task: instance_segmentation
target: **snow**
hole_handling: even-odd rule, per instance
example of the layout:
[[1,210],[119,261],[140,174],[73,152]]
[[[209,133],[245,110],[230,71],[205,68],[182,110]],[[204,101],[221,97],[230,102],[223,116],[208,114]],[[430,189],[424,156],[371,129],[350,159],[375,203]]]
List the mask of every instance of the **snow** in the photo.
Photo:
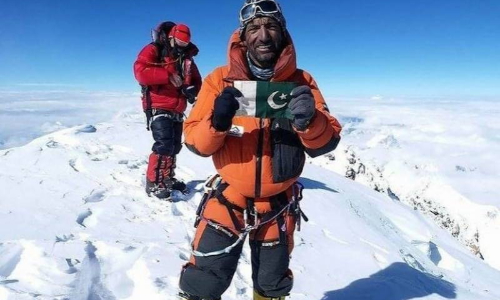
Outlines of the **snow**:
[[423,212],[428,217],[447,230],[474,253],[492,266],[500,270],[500,240],[498,236],[500,229],[500,191],[498,187],[500,176],[500,141],[498,133],[500,126],[498,119],[500,112],[500,105],[499,101],[478,99],[452,101],[440,99],[413,99],[399,100],[392,99],[362,100],[350,99],[348,100],[330,100],[329,106],[333,113],[338,116],[344,125],[343,138],[340,148],[333,157],[322,157],[311,162],[342,174],[348,173],[358,182],[371,187]]
[[[178,195],[178,201],[171,203],[148,197],[144,192],[144,175],[151,142],[150,134],[145,131],[143,116],[133,108],[104,123],[95,123],[68,128],[37,138],[22,147],[0,150],[0,299],[14,300],[33,299],[175,299],[180,268],[189,258],[195,212],[201,198],[203,182],[214,170],[210,159],[198,157],[184,149],[178,160],[178,176],[187,182],[193,192],[186,196]],[[302,207],[310,219],[296,235],[291,267],[295,275],[295,287],[289,299],[304,300],[398,300],[418,298],[425,299],[500,299],[500,272],[475,256],[455,238],[428,218],[404,203],[327,169],[334,165],[339,168],[350,166],[345,144],[335,153],[339,157],[333,162],[325,157],[307,166],[300,181],[306,186]],[[252,292],[249,247],[245,246],[233,284],[223,297],[227,300],[249,300]],[[478,172],[495,172],[494,168],[484,168],[470,159],[460,165],[477,168]],[[441,167],[441,163],[422,161],[416,156],[418,164],[427,163],[425,174]],[[473,202],[464,196],[465,209],[480,209],[484,203]],[[403,150],[406,142],[399,133],[393,132],[393,136]],[[385,150],[394,148],[391,138],[379,144]],[[483,200],[494,206],[493,197]],[[374,136],[360,136],[367,141]],[[368,162],[370,152],[363,152]],[[366,124],[363,118],[357,124]],[[373,169],[367,163],[367,172]],[[448,212],[457,215],[460,210]]]

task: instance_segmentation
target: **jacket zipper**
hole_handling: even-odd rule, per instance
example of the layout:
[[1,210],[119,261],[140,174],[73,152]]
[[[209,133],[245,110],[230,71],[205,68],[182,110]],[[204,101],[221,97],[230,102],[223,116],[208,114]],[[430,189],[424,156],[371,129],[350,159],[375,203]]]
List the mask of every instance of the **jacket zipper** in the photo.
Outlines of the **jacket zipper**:
[[264,131],[263,126],[263,119],[259,119],[259,133],[257,149],[256,166],[255,188],[255,198],[259,198],[261,194],[261,188],[262,170],[262,166],[263,144]]

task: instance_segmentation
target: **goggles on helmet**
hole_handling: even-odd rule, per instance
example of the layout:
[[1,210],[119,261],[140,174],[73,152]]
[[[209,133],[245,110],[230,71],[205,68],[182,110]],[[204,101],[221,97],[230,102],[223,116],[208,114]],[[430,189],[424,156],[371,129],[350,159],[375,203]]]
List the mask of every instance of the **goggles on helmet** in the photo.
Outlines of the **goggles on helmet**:
[[243,24],[250,20],[254,18],[259,11],[264,15],[269,14],[281,13],[281,10],[279,6],[276,2],[269,0],[262,0],[260,1],[252,2],[244,5],[240,11],[240,22]]
[[160,35],[157,29],[152,29],[151,32],[151,37],[153,42],[158,42],[159,40],[159,35]]

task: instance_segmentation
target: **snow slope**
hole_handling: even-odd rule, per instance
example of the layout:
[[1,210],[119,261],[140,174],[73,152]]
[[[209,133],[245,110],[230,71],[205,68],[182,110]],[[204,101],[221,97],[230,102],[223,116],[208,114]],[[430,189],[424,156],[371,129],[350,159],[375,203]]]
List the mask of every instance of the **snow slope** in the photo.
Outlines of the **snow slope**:
[[[151,141],[150,135],[145,130],[142,115],[129,112],[121,114],[110,122],[65,129],[39,138],[24,146],[0,151],[0,299],[103,299],[175,299],[180,266],[188,260],[193,232],[194,213],[201,197],[202,181],[214,171],[210,160],[198,157],[185,150],[180,154],[178,175],[193,189],[193,193],[174,203],[163,202],[146,196],[143,191],[145,167]],[[474,256],[450,235],[409,207],[369,188],[317,166],[307,165],[301,180],[307,188],[302,206],[310,220],[297,235],[292,262],[296,283],[290,299],[303,300],[402,300],[418,298],[425,299],[500,299],[499,272]],[[232,285],[224,296],[225,300],[251,300],[251,274],[249,250],[246,246]]]
[[389,195],[424,213],[427,217],[446,230],[475,254],[483,259],[492,266],[500,270],[500,192],[498,188],[500,179],[500,148],[499,123],[500,101],[478,99],[465,101],[450,101],[439,99],[393,100],[395,99],[357,100],[344,100],[330,101],[330,108],[339,118],[344,125],[342,146],[335,154],[336,160],[332,163],[328,157],[318,158],[311,162],[345,175],[346,173],[357,181]]

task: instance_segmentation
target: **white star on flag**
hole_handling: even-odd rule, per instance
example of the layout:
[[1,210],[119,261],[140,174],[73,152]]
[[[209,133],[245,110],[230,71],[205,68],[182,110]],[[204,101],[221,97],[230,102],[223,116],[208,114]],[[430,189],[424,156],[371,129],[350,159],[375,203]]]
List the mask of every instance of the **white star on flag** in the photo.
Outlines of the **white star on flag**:
[[283,93],[282,94],[279,98],[282,100],[286,100],[287,96]]

